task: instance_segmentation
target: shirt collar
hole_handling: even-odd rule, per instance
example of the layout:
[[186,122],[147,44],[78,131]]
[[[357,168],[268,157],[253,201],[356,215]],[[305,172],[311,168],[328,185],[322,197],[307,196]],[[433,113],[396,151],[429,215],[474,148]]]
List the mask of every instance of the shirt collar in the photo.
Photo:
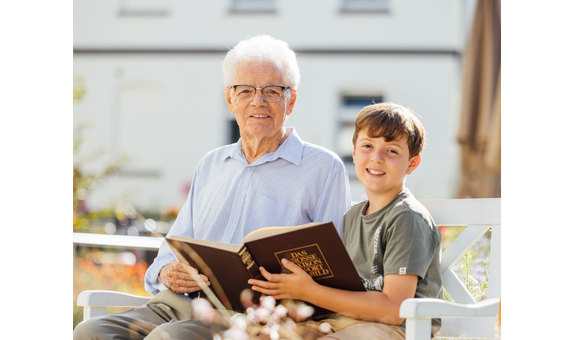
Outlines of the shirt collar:
[[282,158],[294,164],[295,165],[299,166],[303,157],[304,144],[294,128],[293,127],[289,127],[285,129],[291,134],[289,136],[272,155],[276,155],[275,159]]
[[[289,137],[284,141],[276,151],[265,155],[261,157],[250,165],[257,165],[276,160],[276,159],[281,158],[292,163],[297,166],[300,166],[303,155],[304,144],[294,128],[292,127],[287,127],[286,131],[290,133]],[[242,143],[241,137],[237,143],[231,145],[229,152],[225,153],[221,161],[223,164],[229,157],[246,163],[245,157],[241,151]]]

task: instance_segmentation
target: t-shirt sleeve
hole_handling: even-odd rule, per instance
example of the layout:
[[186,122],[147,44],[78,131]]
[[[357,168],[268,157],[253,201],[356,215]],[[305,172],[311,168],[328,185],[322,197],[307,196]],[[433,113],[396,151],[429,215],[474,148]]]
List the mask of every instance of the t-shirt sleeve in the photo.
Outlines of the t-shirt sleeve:
[[439,241],[432,228],[420,215],[414,212],[406,212],[399,215],[393,222],[388,230],[382,237],[383,265],[384,275],[393,274],[414,274],[423,279],[427,271],[433,258],[434,252]]

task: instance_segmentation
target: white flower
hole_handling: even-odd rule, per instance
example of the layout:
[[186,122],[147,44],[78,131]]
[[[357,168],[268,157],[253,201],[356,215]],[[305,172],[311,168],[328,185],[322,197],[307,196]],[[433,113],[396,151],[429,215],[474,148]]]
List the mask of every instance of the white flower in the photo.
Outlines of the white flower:
[[256,310],[256,316],[259,321],[261,321],[268,320],[266,319],[270,316],[271,312],[269,309],[265,308],[260,308]]
[[283,306],[285,305],[279,304],[281,305],[276,306],[275,311],[281,318],[285,317],[287,315],[288,311],[287,307]]
[[266,296],[263,300],[262,302],[262,306],[267,309],[271,311],[273,311],[275,307],[276,303],[275,299],[274,298],[270,296]]
[[238,313],[231,317],[230,321],[233,327],[236,327],[240,329],[245,330],[247,327],[247,318],[244,314]]
[[318,329],[320,332],[324,333],[328,333],[331,329],[331,325],[329,323],[325,322],[321,323]]
[[208,301],[202,298],[196,298],[191,301],[193,312],[194,318],[199,319],[202,323],[206,324],[210,324],[213,320],[217,313],[215,309],[211,305]]
[[302,304],[297,307],[297,315],[303,318],[307,318],[313,315],[314,311],[314,309],[313,307]]

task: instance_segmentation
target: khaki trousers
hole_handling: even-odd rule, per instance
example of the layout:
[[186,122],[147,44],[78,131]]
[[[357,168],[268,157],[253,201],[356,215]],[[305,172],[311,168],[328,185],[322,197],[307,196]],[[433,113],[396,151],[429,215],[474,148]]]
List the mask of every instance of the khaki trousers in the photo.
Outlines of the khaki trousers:
[[123,312],[89,319],[77,325],[74,331],[74,340],[84,340],[88,339],[97,340],[121,340],[144,339],[148,340],[185,339],[212,339],[212,333],[221,331],[225,328],[216,322],[208,325],[193,319],[192,299],[168,290],[164,290],[158,294],[145,305]]
[[334,333],[328,334],[325,336],[326,338],[342,340],[368,339],[372,340],[405,340],[405,333],[398,327],[381,323],[367,321],[336,314],[333,318],[329,318],[322,321],[329,323]]

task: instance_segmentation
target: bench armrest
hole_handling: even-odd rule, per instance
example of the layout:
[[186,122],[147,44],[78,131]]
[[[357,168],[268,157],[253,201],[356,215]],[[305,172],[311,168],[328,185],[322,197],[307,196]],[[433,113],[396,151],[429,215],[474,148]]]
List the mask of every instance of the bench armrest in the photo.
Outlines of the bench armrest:
[[405,318],[434,318],[467,317],[474,317],[497,316],[499,305],[499,299],[491,299],[482,301],[476,304],[460,304],[437,299],[425,298],[412,298],[404,301],[400,308],[400,317]]
[[87,306],[110,307],[135,307],[146,303],[153,297],[147,297],[113,291],[99,290],[87,290],[80,293],[77,300],[77,305],[83,307]]
[[83,321],[93,317],[107,314],[107,307],[135,307],[140,306],[148,302],[152,297],[141,296],[119,292],[114,291],[96,290],[88,290],[80,293],[77,299],[77,305],[83,308]]
[[[404,301],[400,308],[400,317],[406,318],[406,340],[427,340],[431,339],[431,318],[442,318],[442,327],[450,322],[450,332],[455,333],[449,335],[466,338],[494,338],[494,334],[495,318],[498,312],[500,303],[499,299],[490,299],[474,304],[462,304],[435,299],[425,298],[412,298]],[[441,334],[436,334],[440,337]]]

